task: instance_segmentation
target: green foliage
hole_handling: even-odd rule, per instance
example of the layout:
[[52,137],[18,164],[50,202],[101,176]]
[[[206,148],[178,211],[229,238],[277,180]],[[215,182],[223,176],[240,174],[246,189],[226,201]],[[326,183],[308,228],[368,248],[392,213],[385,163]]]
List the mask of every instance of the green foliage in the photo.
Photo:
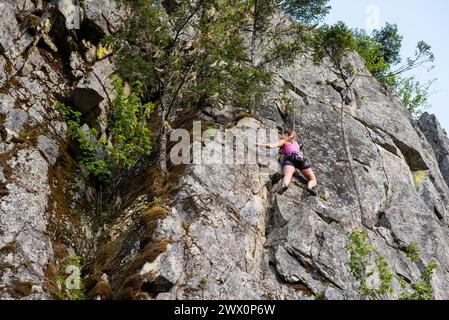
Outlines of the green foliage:
[[392,283],[394,275],[388,263],[384,257],[378,257],[375,262],[375,265],[380,282],[379,286],[375,289],[371,289],[371,292],[369,292],[369,296],[374,299],[379,298],[387,294],[391,294],[393,291]]
[[405,252],[408,258],[415,263],[418,263],[420,259],[419,257],[420,253],[420,251],[419,247],[417,243],[411,243],[406,246],[405,247]]
[[418,42],[414,56],[407,58],[405,63],[393,71],[392,68],[400,64],[402,60],[400,53],[403,37],[399,34],[397,25],[387,23],[382,29],[373,31],[370,35],[363,30],[358,29],[354,30],[354,36],[356,40],[357,50],[360,55],[364,58],[368,69],[375,77],[381,80],[385,77],[390,78],[387,84],[394,85],[395,76],[424,65],[427,63],[433,63],[434,56],[429,45],[423,41]]
[[323,292],[319,292],[319,293],[315,295],[314,300],[320,301],[325,300],[327,300],[325,295],[324,290]]
[[57,279],[58,287],[61,289],[57,292],[52,292],[58,299],[65,300],[84,300],[86,297],[84,285],[83,281],[79,277],[79,288],[75,288],[71,289],[66,287],[66,282],[70,274],[66,274],[66,268],[70,266],[74,266],[81,272],[82,268],[81,263],[81,256],[69,256],[64,259],[61,267],[60,274]]
[[371,37],[375,45],[379,45],[382,55],[383,60],[390,65],[395,65],[401,62],[400,49],[401,49],[403,37],[399,33],[397,25],[395,24],[386,23],[386,24],[382,29],[378,30],[374,30]]
[[393,68],[401,63],[402,59],[400,55],[401,44],[403,37],[399,35],[397,25],[388,23],[380,30],[374,30],[370,36],[364,30],[355,30],[354,35],[357,51],[364,59],[368,70],[384,85],[394,87],[401,97],[402,101],[414,118],[421,115],[424,109],[428,107],[428,100],[429,92],[434,80],[422,85],[414,76],[408,77],[401,77],[400,75],[421,66],[434,62],[434,56],[429,45],[423,41],[418,42],[414,56],[407,58],[405,63],[393,70]]
[[[207,97],[210,102],[218,104],[230,103],[236,106],[249,109],[257,104],[256,100],[262,93],[266,91],[266,87],[271,81],[271,73],[259,68],[253,67],[246,62],[248,58],[243,40],[238,29],[240,13],[227,6],[217,6],[216,12],[221,11],[220,15],[213,14],[200,21],[199,28],[201,35],[198,39],[200,46],[206,54],[200,56],[204,63],[199,72],[196,83],[187,85],[186,91],[190,100],[194,100],[196,96]],[[215,22],[211,23],[210,19]]]
[[413,56],[406,59],[406,63],[395,73],[400,73],[404,72],[409,71],[418,67],[427,66],[429,70],[433,69],[434,65],[435,57],[432,51],[431,46],[424,41],[418,41],[417,45]]
[[253,29],[257,32],[262,32],[266,31],[269,24],[269,19],[275,11],[275,7],[272,0],[250,0],[242,2],[246,2],[246,6],[250,9],[252,13]]
[[[227,103],[240,107],[249,108],[256,104],[258,96],[267,89],[263,88],[271,81],[271,73],[250,65],[246,46],[240,29],[250,21],[256,19],[252,1],[233,3],[220,1],[182,2],[169,16],[162,7],[154,5],[157,1],[122,0],[122,3],[131,8],[132,16],[126,21],[125,26],[113,39],[113,43],[118,50],[116,63],[119,74],[126,75],[127,80],[141,81],[145,93],[150,97],[161,100],[161,107],[169,114],[175,105],[187,105],[191,107],[207,102],[215,106]],[[260,0],[257,13],[260,18],[267,9],[260,5],[265,2]],[[187,29],[197,31],[186,37]],[[258,19],[257,28],[262,23]]]
[[397,89],[398,93],[401,97],[402,101],[413,117],[417,118],[423,113],[425,109],[429,107],[428,98],[430,89],[432,85],[435,80],[429,82],[425,84],[422,84],[413,76],[409,77],[399,78],[396,84]]
[[403,286],[407,283],[401,282],[401,284],[406,292],[401,293],[399,297],[400,300],[433,300],[433,291],[430,282],[433,276],[434,271],[438,268],[438,264],[434,263],[431,263],[424,266],[424,270],[421,272],[420,279],[413,281],[410,286],[410,290]]
[[343,71],[346,76],[351,77],[356,75],[356,71],[353,65],[349,63],[348,63],[343,66]]
[[96,138],[98,135],[98,131],[94,128],[86,129],[80,128],[76,131],[75,135],[82,153],[82,155],[80,163],[85,166],[86,170],[91,173],[95,176],[111,176],[111,169],[109,165],[105,160],[101,158],[102,148],[102,144],[97,141]]
[[331,8],[328,4],[330,0],[275,0],[280,9],[282,10],[287,14],[291,16],[296,20],[306,25],[316,23],[322,21],[329,12]]
[[108,155],[108,160],[111,164],[113,168],[130,168],[136,165],[139,160],[144,156],[150,155],[152,148],[152,140],[153,134],[149,127],[149,117],[154,108],[154,104],[150,103],[142,103],[143,92],[141,83],[137,81],[132,86],[130,94],[125,94],[125,87],[122,79],[116,76],[113,81],[113,85],[116,96],[113,101],[108,121],[109,127],[108,143],[104,145]]
[[[415,280],[410,284],[401,277],[394,275],[398,273],[390,267],[384,256],[378,256],[372,262],[373,248],[367,244],[366,232],[356,230],[348,234],[348,238],[350,243],[347,247],[349,258],[347,265],[359,285],[358,289],[362,297],[368,297],[371,299],[380,299],[393,293],[393,280],[396,279],[404,291],[399,295],[399,299],[406,300],[431,300],[433,297],[433,291],[430,283],[434,272],[439,266],[435,263],[426,264],[419,279]],[[420,251],[417,243],[411,243],[405,247],[405,251],[408,258],[413,262],[418,264],[421,260],[419,256]],[[377,285],[373,285],[374,279],[377,279]]]
[[207,283],[208,282],[208,278],[204,276],[204,277],[201,278],[200,281],[199,285],[202,287],[204,287]]
[[378,42],[376,38],[367,34],[364,30],[354,30],[354,39],[355,37],[357,51],[361,57],[365,60],[365,64],[367,68],[373,76],[377,78],[382,82],[386,84],[394,84],[394,77],[385,77],[391,70],[391,65],[384,58],[384,53],[382,44]]
[[[419,279],[413,281],[410,285],[410,289],[407,289],[407,283],[403,281],[400,282],[402,287],[405,291],[398,297],[402,300],[433,300],[433,293],[432,288],[430,284],[434,272],[439,266],[433,262],[423,266]],[[411,243],[404,247],[405,253],[409,259],[418,265],[421,261],[420,256],[420,249],[417,243]]]
[[55,107],[58,111],[60,115],[67,124],[68,126],[69,131],[73,129],[75,129],[79,127],[80,119],[82,114],[78,111],[76,111],[71,108],[63,103],[59,101],[55,101]]
[[356,280],[364,283],[366,279],[366,271],[368,267],[369,263],[369,254],[374,249],[370,246],[366,245],[366,231],[354,231],[347,235],[352,245],[347,247],[349,254],[349,258],[348,265]]
[[128,169],[136,165],[139,160],[151,153],[152,147],[152,133],[149,127],[149,116],[155,106],[151,103],[143,104],[141,99],[143,95],[142,90],[142,85],[138,82],[134,83],[129,94],[125,94],[125,87],[122,79],[115,77],[113,81],[113,85],[116,97],[112,102],[112,106],[109,108],[108,121],[108,134],[106,139],[98,139],[99,132],[94,128],[88,129],[81,127],[80,123],[81,113],[58,101],[54,103],[61,116],[67,123],[70,136],[74,138],[77,142],[81,152],[80,159],[80,164],[84,166],[88,173],[100,178],[109,178],[117,174],[124,169]]
[[101,151],[101,144],[96,139],[98,132],[95,128],[87,129],[81,127],[80,123],[81,113],[72,109],[72,108],[59,101],[55,101],[55,107],[59,112],[64,121],[67,123],[69,135],[77,141],[81,152],[80,159],[80,164],[84,166],[89,174],[90,173],[96,176],[100,176],[104,175],[109,176],[111,173],[109,166],[104,159],[100,159],[98,155]]
[[299,23],[293,23],[288,26],[280,28],[268,28],[263,36],[264,40],[262,43],[262,50],[264,58],[261,65],[274,61],[281,66],[287,66],[293,64],[298,55],[305,52],[305,44],[311,42],[312,37],[305,27]]
[[152,202],[149,204],[154,205],[160,205],[162,203],[162,199],[159,197],[154,197]]
[[114,45],[118,50],[116,63],[117,73],[121,75],[127,74],[126,80],[131,82],[136,81],[142,81],[145,91],[149,90],[153,88],[157,89],[158,71],[164,68],[165,64],[174,63],[172,57],[168,56],[164,49],[170,45],[170,29],[168,23],[168,17],[163,10],[156,6],[156,1],[134,0],[120,0],[118,3],[127,8],[130,8],[133,14],[126,22],[121,30],[115,36],[107,38],[108,42]]
[[342,60],[344,56],[348,52],[355,50],[356,44],[351,30],[341,21],[334,25],[325,25],[319,28],[317,33],[312,41],[313,51],[313,59],[316,64],[320,64],[325,57],[329,58],[338,69],[343,72]]
[[282,61],[283,65],[288,65],[293,63],[297,53],[300,50],[302,50],[302,45],[296,41],[283,41],[278,43],[277,43],[273,50],[266,54],[265,57],[266,60],[274,61],[279,59],[279,57],[285,57]]
[[183,220],[181,223],[183,227],[186,232],[189,232],[190,224],[188,221]]
[[[370,255],[374,248],[366,244],[367,239],[365,231],[354,231],[347,235],[351,243],[347,248],[349,255],[348,265],[353,275],[360,285],[359,290],[361,295],[373,299],[378,299],[387,294],[392,293],[392,282],[394,275],[384,257],[378,257],[373,265],[370,260]],[[376,274],[380,284],[377,287],[370,285],[369,280]]]

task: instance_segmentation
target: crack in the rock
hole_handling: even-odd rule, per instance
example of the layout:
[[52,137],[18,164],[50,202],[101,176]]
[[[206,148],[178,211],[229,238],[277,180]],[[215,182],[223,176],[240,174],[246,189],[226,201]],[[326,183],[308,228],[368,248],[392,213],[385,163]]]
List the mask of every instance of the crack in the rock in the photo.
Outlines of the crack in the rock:
[[341,222],[336,219],[327,215],[326,214],[316,210],[311,210],[316,213],[321,219],[322,220],[329,225],[333,223],[340,224],[340,223]]
[[381,163],[385,178],[386,178],[387,184],[384,183],[385,196],[387,201],[388,201],[389,197],[388,198],[389,187],[388,187],[390,184],[389,178],[387,174],[383,157],[379,149],[379,146],[375,141],[368,127],[364,126],[367,131],[370,138],[373,143],[375,144],[378,155],[381,161]]
[[445,192],[437,185],[436,184],[436,180],[432,173],[430,173],[428,177],[429,177],[429,179],[439,194],[443,200],[444,200],[446,209],[448,209],[447,206],[447,202],[448,204],[449,200],[447,197]]
[[112,100],[109,95],[108,91],[102,80],[100,78],[94,70],[93,72],[92,72],[95,77],[105,93],[106,96],[109,102],[109,104],[113,105],[112,104]]
[[347,138],[346,131],[344,126],[344,122],[343,101],[340,106],[341,112],[340,129],[342,134],[343,142],[343,147],[345,151],[347,158],[348,162],[348,166],[350,171],[357,197],[359,209],[361,214],[361,222],[365,227],[369,228],[366,223],[365,218],[365,212],[364,208],[362,204],[361,194],[355,175],[353,161],[352,163],[353,156],[348,143]]
[[104,12],[101,12],[101,14],[105,21],[107,25],[108,32],[111,34],[115,33],[114,32],[112,29],[111,24],[107,18]]
[[[321,280],[329,283],[333,285],[338,289],[343,290],[343,288],[334,281],[322,268],[319,261],[317,261],[315,257],[311,254],[309,256],[306,254],[293,248],[285,248],[288,254],[301,264],[304,268],[308,268],[319,273],[317,274],[321,279]],[[323,247],[322,243],[318,238],[318,243],[320,244],[319,253]],[[310,258],[310,262],[306,261]],[[312,278],[314,276],[311,274]],[[324,266],[327,268],[329,267]]]
[[367,163],[362,160],[355,157],[353,157],[353,160],[361,165],[365,167],[371,167],[369,163]]

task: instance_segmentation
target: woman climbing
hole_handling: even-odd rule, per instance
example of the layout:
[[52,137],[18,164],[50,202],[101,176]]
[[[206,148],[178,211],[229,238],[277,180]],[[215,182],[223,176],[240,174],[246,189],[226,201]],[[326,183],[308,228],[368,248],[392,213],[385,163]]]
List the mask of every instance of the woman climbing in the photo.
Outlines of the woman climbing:
[[314,189],[317,185],[317,181],[311,166],[310,162],[304,159],[297,140],[297,135],[295,131],[289,130],[283,130],[280,141],[274,144],[256,144],[260,147],[273,148],[281,148],[284,155],[283,164],[283,182],[281,187],[277,193],[281,195],[286,192],[296,169],[299,169],[308,182],[308,184],[305,188],[311,195],[315,196],[317,195]]

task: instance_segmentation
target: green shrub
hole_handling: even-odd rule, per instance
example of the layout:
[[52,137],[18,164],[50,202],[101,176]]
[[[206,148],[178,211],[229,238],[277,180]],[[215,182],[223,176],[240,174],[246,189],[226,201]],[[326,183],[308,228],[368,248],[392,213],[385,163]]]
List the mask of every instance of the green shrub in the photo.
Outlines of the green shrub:
[[68,127],[68,134],[77,141],[81,153],[79,157],[80,164],[86,168],[87,172],[92,174],[95,176],[110,176],[111,174],[110,168],[108,164],[105,160],[98,157],[98,154],[102,148],[102,146],[100,142],[96,140],[98,132],[95,128],[87,129],[81,127],[80,123],[81,113],[72,109],[72,108],[59,101],[55,101],[55,107],[59,112],[61,116],[65,121]]
[[100,178],[109,178],[119,173],[123,170],[131,168],[145,156],[150,155],[152,148],[152,132],[149,127],[149,117],[154,108],[152,103],[142,103],[142,85],[138,82],[133,83],[130,94],[125,94],[125,88],[123,80],[116,76],[113,80],[113,86],[116,97],[112,102],[108,112],[108,133],[106,139],[98,139],[99,132],[94,128],[86,129],[80,125],[81,113],[56,100],[55,106],[68,126],[69,135],[75,139],[81,151],[79,163],[84,166],[88,173]]
[[366,278],[366,271],[369,264],[369,254],[374,249],[370,246],[366,245],[366,232],[362,231],[354,231],[347,235],[352,245],[347,247],[349,254],[349,258],[348,265],[356,280],[363,282]]
[[[394,276],[392,271],[384,257],[379,257],[375,259],[375,263],[371,263],[370,255],[374,249],[373,247],[366,244],[367,239],[365,231],[354,231],[347,235],[351,243],[347,248],[349,255],[348,265],[354,277],[359,282],[359,291],[362,297],[368,297],[372,299],[378,299],[393,292],[392,281]],[[376,274],[380,284],[376,287],[369,284],[369,279],[375,275]]]
[[[81,278],[81,272],[82,268],[81,263],[81,257],[77,256],[69,256],[62,261],[64,262],[61,266],[61,270],[59,270],[59,275],[57,279],[58,286],[60,290],[56,292],[53,292],[53,295],[62,300],[84,300],[86,297],[85,291],[84,284]],[[66,273],[66,269],[68,266],[77,268],[80,272],[78,282],[79,280],[79,288],[69,288],[65,285],[68,279],[71,275]]]
[[[397,280],[401,286],[403,291],[399,295],[399,299],[404,300],[429,300],[433,299],[433,291],[430,283],[434,272],[439,266],[435,263],[424,265],[424,269],[421,273],[420,278],[409,283],[399,276],[395,276],[397,273],[388,263],[384,256],[380,256],[374,257],[374,248],[368,245],[365,231],[356,230],[349,233],[348,238],[350,243],[347,247],[349,258],[347,265],[358,284],[358,290],[362,298],[367,297],[371,299],[381,299],[393,293],[393,279]],[[420,251],[417,243],[411,243],[406,246],[404,250],[408,258],[413,262],[417,264],[421,262],[419,255]],[[372,285],[373,276],[377,278],[378,282],[377,286]]]
[[153,134],[149,126],[149,118],[154,109],[154,103],[142,103],[143,94],[141,82],[137,81],[133,84],[129,95],[125,94],[125,88],[123,80],[119,77],[114,77],[113,86],[116,96],[113,101],[108,120],[108,129],[109,133],[107,141],[103,142],[108,155],[108,161],[114,169],[130,168],[136,165],[139,160],[146,156],[150,155],[152,150],[152,142]]
[[384,53],[382,48],[382,44],[378,42],[375,38],[367,34],[362,30],[355,30],[354,35],[356,43],[357,52],[364,60],[367,68],[371,73],[375,77],[379,79],[382,83],[387,84],[394,84],[395,77],[385,77],[391,70],[391,65],[385,61],[384,57]]
[[418,263],[420,259],[419,257],[420,253],[420,250],[418,244],[414,243],[411,243],[406,246],[405,247],[405,252],[408,258],[415,263]]
[[433,276],[434,271],[438,268],[438,264],[434,263],[429,264],[424,266],[424,270],[421,272],[420,279],[414,281],[410,284],[410,288],[407,288],[408,283],[404,281],[400,282],[402,287],[406,292],[401,293],[399,299],[402,300],[433,300],[433,290],[431,286],[430,282]]

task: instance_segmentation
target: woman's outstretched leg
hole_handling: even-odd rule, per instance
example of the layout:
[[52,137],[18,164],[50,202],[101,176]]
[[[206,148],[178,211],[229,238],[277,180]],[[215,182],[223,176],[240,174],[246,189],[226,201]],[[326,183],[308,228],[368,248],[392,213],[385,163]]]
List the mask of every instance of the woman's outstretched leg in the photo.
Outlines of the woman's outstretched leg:
[[284,176],[282,181],[282,185],[278,192],[278,193],[282,195],[288,188],[289,184],[290,185],[292,178],[293,175],[295,171],[296,170],[294,166],[289,165],[285,165],[283,169],[283,172]]

